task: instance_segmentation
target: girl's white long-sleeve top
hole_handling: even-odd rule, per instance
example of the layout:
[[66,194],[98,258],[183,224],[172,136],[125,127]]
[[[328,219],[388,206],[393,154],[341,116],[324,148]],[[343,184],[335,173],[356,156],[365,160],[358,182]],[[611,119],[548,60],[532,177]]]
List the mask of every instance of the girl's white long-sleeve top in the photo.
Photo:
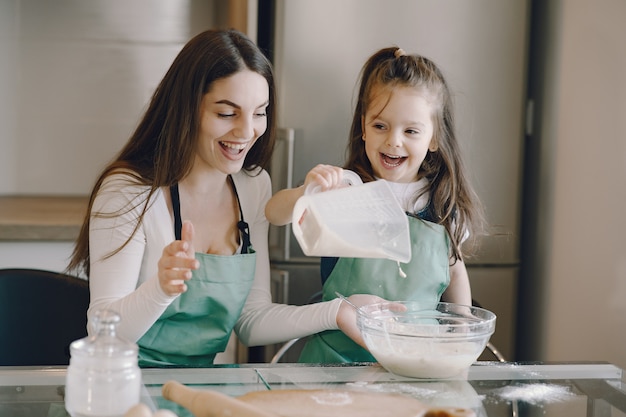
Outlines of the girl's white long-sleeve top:
[[[132,182],[126,174],[115,174],[106,179],[95,199],[91,213],[89,237],[90,259],[90,284],[89,331],[93,332],[92,313],[98,309],[108,308],[118,312],[122,319],[118,327],[119,336],[136,342],[155,322],[176,297],[166,295],[159,285],[157,265],[165,246],[175,240],[173,217],[169,210],[162,190],[157,190],[148,203],[143,220],[133,235],[133,231],[142,210],[149,188]],[[256,252],[256,271],[253,285],[234,330],[242,342],[249,346],[277,343],[326,330],[337,329],[336,318],[340,303],[340,299],[304,306],[294,306],[272,303],[270,289],[270,265],[268,251],[268,223],[263,210],[271,194],[271,182],[266,170],[255,177],[243,172],[232,175],[238,194],[245,221],[249,224],[252,245]],[[131,240],[118,252],[108,257],[132,236]]]

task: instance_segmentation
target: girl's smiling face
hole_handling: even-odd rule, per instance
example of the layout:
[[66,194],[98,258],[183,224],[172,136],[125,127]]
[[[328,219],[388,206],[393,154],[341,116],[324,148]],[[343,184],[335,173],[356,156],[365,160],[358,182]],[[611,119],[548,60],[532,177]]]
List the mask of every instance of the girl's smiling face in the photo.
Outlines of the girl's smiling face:
[[375,176],[389,181],[402,183],[413,182],[418,179],[418,171],[428,151],[437,151],[437,145],[433,140],[434,126],[433,121],[436,108],[436,102],[420,88],[402,86],[391,88],[374,87],[372,94],[372,100],[362,119],[363,129],[363,139],[367,156],[370,162]]
[[241,170],[246,155],[255,142],[267,130],[267,118],[266,109],[269,103],[269,87],[266,79],[258,73],[248,70],[243,70],[228,77],[215,81],[209,91],[203,97],[200,110],[200,128],[197,153],[194,167],[203,166],[210,169],[216,169],[226,174],[232,174]]

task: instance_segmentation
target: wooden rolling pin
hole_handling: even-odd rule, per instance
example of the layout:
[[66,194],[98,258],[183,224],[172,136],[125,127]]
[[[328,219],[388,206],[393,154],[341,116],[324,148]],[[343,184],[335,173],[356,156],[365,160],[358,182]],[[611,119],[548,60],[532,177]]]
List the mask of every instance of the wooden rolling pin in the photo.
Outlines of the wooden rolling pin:
[[163,398],[174,402],[186,408],[197,417],[279,417],[278,415],[258,408],[224,394],[214,391],[192,389],[176,381],[168,381],[163,385],[162,390]]
[[214,391],[192,389],[174,381],[169,381],[163,387],[163,397],[179,404],[191,411],[195,417],[362,417],[388,415],[396,417],[475,417],[474,411],[470,409],[451,407],[430,407],[416,399],[398,394],[392,394],[337,390],[298,390],[251,391],[236,399]]

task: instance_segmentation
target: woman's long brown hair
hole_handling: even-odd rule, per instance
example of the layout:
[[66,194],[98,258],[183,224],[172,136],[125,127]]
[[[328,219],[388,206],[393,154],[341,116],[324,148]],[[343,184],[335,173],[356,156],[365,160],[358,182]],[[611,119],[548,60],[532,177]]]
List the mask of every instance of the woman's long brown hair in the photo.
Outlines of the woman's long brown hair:
[[[197,146],[200,123],[200,108],[203,96],[208,92],[214,82],[246,69],[259,73],[267,80],[269,87],[269,104],[266,110],[268,123],[266,132],[258,139],[245,158],[243,168],[250,176],[259,172],[258,168],[265,168],[269,162],[274,147],[275,117],[275,85],[271,64],[256,45],[243,34],[235,30],[209,30],[196,35],[181,50],[155,91],[148,108],[136,129],[116,158],[106,167],[96,181],[90,196],[87,212],[74,249],[67,271],[80,273],[84,272],[88,278],[90,269],[89,240],[90,217],[95,216],[115,216],[121,213],[92,213],[93,202],[106,178],[114,173],[125,172],[131,181],[147,186],[149,190],[141,200],[143,205],[133,233],[139,228],[152,196],[159,188],[176,184],[189,173]],[[123,245],[112,252],[109,256],[118,252],[130,241],[132,235]],[[132,206],[123,210],[133,210]]]

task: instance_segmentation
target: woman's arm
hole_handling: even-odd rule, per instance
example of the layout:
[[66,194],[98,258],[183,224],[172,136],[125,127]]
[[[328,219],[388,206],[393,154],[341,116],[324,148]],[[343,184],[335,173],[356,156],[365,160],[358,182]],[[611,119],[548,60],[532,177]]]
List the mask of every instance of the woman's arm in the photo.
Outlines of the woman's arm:
[[252,288],[235,327],[236,332],[243,343],[250,346],[283,342],[293,338],[305,336],[325,330],[337,329],[337,312],[340,306],[340,300],[336,300],[303,306],[297,306],[272,303],[270,287],[270,266],[268,250],[268,223],[263,212],[265,206],[271,195],[271,186],[269,176],[264,172],[256,177],[247,177],[243,174],[233,175],[240,196],[245,219],[249,223],[252,244],[256,252],[256,272]]
[[[235,329],[241,341],[248,346],[263,345],[282,342],[295,338],[306,336],[323,331],[340,329],[359,344],[363,342],[356,324],[356,314],[353,308],[340,299],[301,306],[272,303],[270,288],[270,269],[267,239],[268,223],[261,209],[269,199],[271,191],[269,176],[265,173],[252,180],[236,181],[237,189],[242,197],[242,205],[246,219],[250,222],[251,240],[257,255],[256,273],[253,285]],[[380,297],[362,294],[349,296],[350,302],[359,305],[383,301]],[[257,211],[254,222],[248,217]]]
[[[147,188],[132,185],[125,176],[116,175],[105,181],[94,202],[90,223],[90,274],[89,278],[91,298],[88,317],[97,309],[106,308],[117,311],[122,319],[118,328],[119,336],[135,342],[150,328],[176,296],[166,296],[159,283],[157,269],[158,261],[169,239],[173,240],[173,231],[167,230],[171,225],[168,210],[159,192],[145,215],[144,221],[132,238],[123,249],[111,256],[107,256],[123,245],[132,234],[147,194]],[[146,228],[160,228],[147,235]],[[89,327],[93,332],[92,322]]]

